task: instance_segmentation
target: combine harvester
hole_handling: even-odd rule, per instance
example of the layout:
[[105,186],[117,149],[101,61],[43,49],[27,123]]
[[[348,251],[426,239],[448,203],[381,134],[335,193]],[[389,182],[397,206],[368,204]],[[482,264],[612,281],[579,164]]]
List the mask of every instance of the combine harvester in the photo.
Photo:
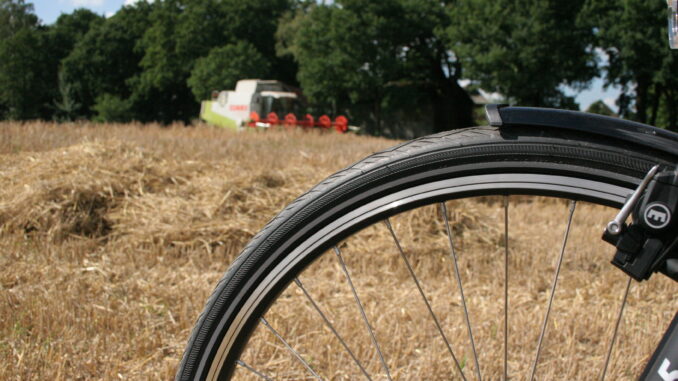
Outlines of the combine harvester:
[[[296,117],[302,109],[301,93],[299,90],[286,85],[279,81],[250,79],[237,81],[235,91],[215,91],[212,95],[212,100],[201,102],[200,118],[208,123],[237,130],[249,127],[258,128],[269,128],[279,126],[287,128],[312,128],[333,129],[342,133],[349,131],[348,121],[346,117],[340,115],[333,120],[327,115],[320,116],[317,120],[310,114],[306,114],[301,118]],[[357,129],[351,126],[351,130]]]

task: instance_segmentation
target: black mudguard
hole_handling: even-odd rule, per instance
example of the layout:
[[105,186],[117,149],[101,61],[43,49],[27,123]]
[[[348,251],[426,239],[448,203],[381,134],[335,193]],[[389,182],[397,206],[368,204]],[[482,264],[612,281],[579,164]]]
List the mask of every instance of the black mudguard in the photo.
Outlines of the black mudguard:
[[503,105],[486,105],[486,114],[490,125],[498,127],[523,126],[558,128],[582,131],[606,137],[630,142],[653,149],[657,149],[673,155],[678,155],[678,134],[651,126],[617,118],[588,113],[555,109],[524,107],[511,107]]

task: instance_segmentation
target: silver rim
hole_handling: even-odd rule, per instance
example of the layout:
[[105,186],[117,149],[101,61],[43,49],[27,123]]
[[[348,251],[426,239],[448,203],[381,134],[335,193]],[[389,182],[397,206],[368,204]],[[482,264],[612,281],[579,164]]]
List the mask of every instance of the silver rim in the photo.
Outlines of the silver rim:
[[[420,204],[423,200],[452,199],[465,195],[477,193],[502,195],[509,194],[539,194],[597,201],[604,204],[620,206],[631,190],[627,188],[613,185],[602,182],[563,176],[517,173],[504,173],[506,174],[469,176],[432,182],[403,190],[378,199],[349,212],[325,226],[292,251],[258,286],[238,313],[223,339],[218,345],[218,351],[212,364],[206,364],[206,358],[202,360],[198,374],[209,366],[208,380],[216,380],[224,364],[224,360],[247,321],[252,318],[255,309],[278,284],[283,276],[305,258],[317,251],[319,247],[331,242],[355,225],[382,215],[387,217],[411,205]],[[477,361],[474,347],[474,359],[477,371],[476,378],[482,379]],[[381,361],[390,380],[390,374],[382,356]],[[536,350],[535,367],[538,360],[541,342]],[[508,373],[508,360],[504,359],[504,371]],[[366,378],[371,379],[361,364],[359,365]],[[381,355],[377,340],[373,337],[373,343]],[[470,336],[472,337],[471,326],[467,319],[467,323]],[[558,277],[556,276],[552,286],[554,291]],[[563,252],[567,239],[567,233],[563,243]],[[544,322],[544,331],[548,318],[548,312]],[[454,357],[453,352],[448,343],[450,354]],[[250,370],[250,365],[240,365]],[[461,377],[465,379],[463,372],[459,369]],[[505,342],[505,353],[509,350]],[[336,249],[337,254],[340,258],[340,251]],[[458,369],[460,363],[455,359]],[[454,250],[450,255],[455,258]],[[368,328],[369,322],[364,321]],[[356,363],[360,362],[353,356]],[[313,377],[319,377],[313,372]],[[355,300],[359,303],[357,295]],[[268,378],[262,374],[263,379]]]

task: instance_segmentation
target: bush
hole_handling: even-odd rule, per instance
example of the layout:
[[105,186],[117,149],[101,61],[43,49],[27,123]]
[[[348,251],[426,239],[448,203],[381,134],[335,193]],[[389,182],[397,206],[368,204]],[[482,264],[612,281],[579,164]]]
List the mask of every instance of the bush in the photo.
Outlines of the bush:
[[132,121],[132,102],[128,99],[123,99],[118,96],[109,94],[105,94],[96,98],[96,103],[93,107],[97,114],[94,119],[96,122],[117,122],[122,123]]

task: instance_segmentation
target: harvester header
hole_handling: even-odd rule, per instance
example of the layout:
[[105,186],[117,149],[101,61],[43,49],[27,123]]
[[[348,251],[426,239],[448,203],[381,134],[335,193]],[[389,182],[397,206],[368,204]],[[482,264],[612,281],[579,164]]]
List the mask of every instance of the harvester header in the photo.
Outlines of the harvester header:
[[279,81],[271,80],[247,79],[238,81],[235,90],[223,91],[214,91],[211,100],[202,102],[200,116],[202,120],[215,125],[239,130],[245,128],[270,128],[280,126],[288,129],[297,128],[310,128],[333,129],[342,133],[349,130],[348,119],[340,114],[333,119],[326,115],[321,115],[317,119],[312,115],[305,112],[302,116],[303,103],[300,89],[289,86]]

